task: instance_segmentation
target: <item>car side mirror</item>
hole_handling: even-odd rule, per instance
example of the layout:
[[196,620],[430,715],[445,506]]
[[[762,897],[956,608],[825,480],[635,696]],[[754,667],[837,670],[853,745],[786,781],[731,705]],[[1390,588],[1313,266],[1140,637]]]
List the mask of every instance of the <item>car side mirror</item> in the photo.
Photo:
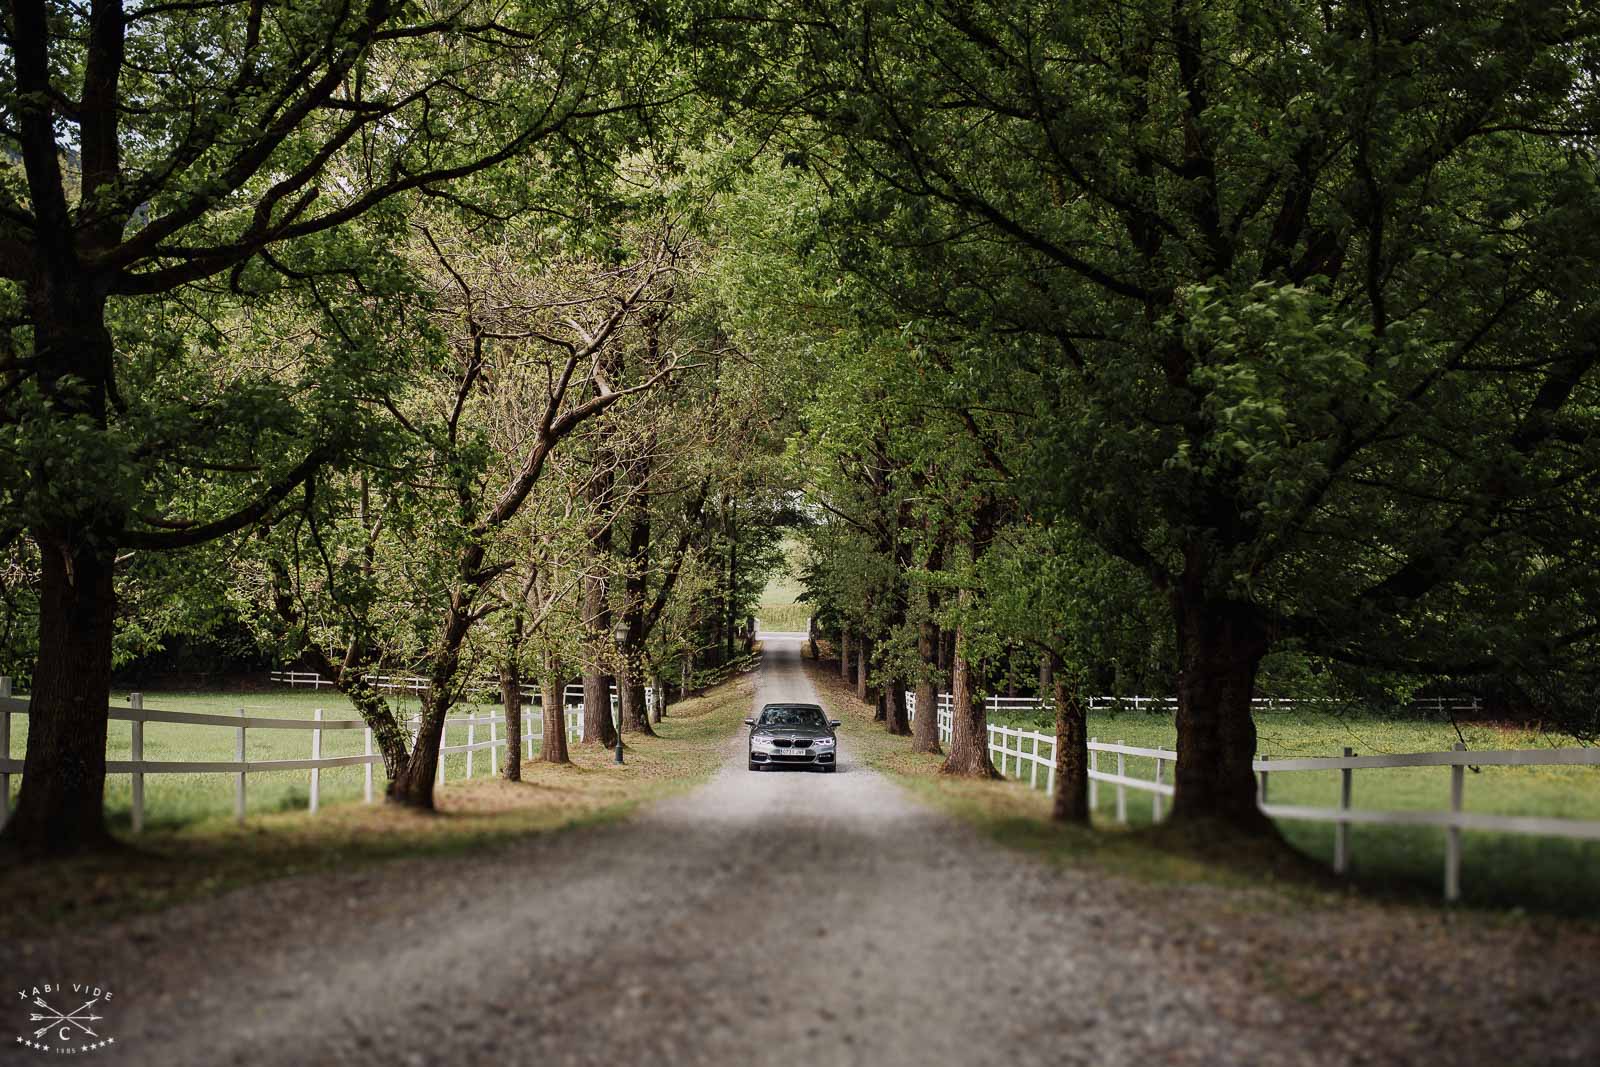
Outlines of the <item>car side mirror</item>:
[[754,726],[755,722],[753,718],[744,718],[743,723],[747,726]]
[[829,720],[829,724],[831,728],[837,728],[841,726],[843,722],[840,720]]

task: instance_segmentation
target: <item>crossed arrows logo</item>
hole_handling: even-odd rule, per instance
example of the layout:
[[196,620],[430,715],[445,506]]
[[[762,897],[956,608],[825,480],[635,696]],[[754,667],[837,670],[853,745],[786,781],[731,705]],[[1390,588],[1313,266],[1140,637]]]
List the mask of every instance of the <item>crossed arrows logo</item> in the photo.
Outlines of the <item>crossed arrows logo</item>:
[[97,997],[85,1003],[70,1013],[62,1013],[48,1003],[41,997],[35,997],[32,1004],[50,1014],[30,1013],[30,1021],[37,1022],[42,1021],[46,1024],[33,1032],[34,1039],[40,1039],[53,1028],[67,1024],[74,1026],[90,1037],[95,1038],[100,1036],[86,1024],[103,1019],[101,1015],[93,1014],[91,1009],[101,998]]

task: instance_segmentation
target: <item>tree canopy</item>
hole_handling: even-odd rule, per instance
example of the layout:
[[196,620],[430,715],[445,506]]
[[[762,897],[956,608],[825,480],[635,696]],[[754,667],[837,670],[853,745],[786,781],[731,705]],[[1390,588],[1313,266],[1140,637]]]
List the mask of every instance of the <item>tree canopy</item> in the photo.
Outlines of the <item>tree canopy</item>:
[[[1177,816],[1269,833],[1254,796],[1252,696],[1264,685],[1350,694],[1464,686],[1592,739],[1600,628],[1600,354],[1597,144],[1600,25],[1585,7],[1541,2],[977,4],[927,0],[618,4],[12,3],[0,28],[0,485],[4,656],[33,680],[35,722],[13,841],[66,848],[103,841],[104,710],[114,661],[228,619],[271,651],[334,676],[378,729],[394,800],[429,806],[439,725],[454,695],[492,675],[504,698],[583,676],[591,741],[614,741],[604,695],[617,680],[624,732],[648,739],[644,684],[693,689],[698,671],[732,657],[786,527],[804,542],[808,601],[888,729],[935,750],[925,704],[948,687],[957,707],[946,770],[988,775],[982,693],[1022,686],[1054,702],[1061,736],[1081,749],[1081,695],[1142,689],[1178,698]],[[409,736],[365,675],[403,663],[433,683],[422,730]]]

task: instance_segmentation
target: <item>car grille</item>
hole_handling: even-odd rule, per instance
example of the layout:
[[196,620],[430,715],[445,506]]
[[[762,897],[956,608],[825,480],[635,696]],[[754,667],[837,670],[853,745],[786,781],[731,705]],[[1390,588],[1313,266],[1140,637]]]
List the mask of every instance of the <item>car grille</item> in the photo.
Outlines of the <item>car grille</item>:
[[773,740],[772,744],[778,748],[793,748],[800,749],[809,748],[812,742],[808,739],[796,739],[778,738]]

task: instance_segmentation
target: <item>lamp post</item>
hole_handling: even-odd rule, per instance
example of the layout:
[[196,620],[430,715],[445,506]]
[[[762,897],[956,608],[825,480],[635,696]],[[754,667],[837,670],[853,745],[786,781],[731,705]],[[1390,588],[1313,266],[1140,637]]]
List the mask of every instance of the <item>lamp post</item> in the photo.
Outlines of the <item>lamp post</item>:
[[[617,675],[617,688],[616,741],[615,762],[618,766],[624,764],[623,742],[622,737],[621,689],[625,675]],[[625,618],[619,618],[613,629],[612,635],[619,659],[626,661],[626,642],[631,628]]]

